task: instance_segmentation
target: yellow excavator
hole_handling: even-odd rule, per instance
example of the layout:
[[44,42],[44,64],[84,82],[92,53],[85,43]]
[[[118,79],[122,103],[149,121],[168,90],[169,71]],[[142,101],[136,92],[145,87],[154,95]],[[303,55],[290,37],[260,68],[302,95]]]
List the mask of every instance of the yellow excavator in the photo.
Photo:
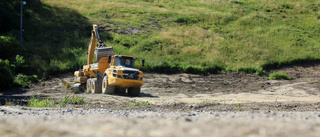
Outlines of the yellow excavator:
[[[106,47],[106,45],[101,39],[98,29],[98,25],[94,24],[93,29],[91,33],[91,38],[87,54],[87,65],[83,66],[83,70],[75,71],[74,74],[74,79],[77,83],[72,86],[73,90],[78,90],[85,89],[85,93],[93,93],[116,94],[124,94],[128,93],[129,96],[139,96],[141,87],[144,83],[143,78],[143,73],[140,69],[140,65],[137,65],[138,68],[135,68],[134,65],[137,58],[133,56],[120,55],[114,55],[113,47]],[[96,55],[96,63],[93,62],[94,54]],[[142,66],[144,66],[144,60],[142,60]]]

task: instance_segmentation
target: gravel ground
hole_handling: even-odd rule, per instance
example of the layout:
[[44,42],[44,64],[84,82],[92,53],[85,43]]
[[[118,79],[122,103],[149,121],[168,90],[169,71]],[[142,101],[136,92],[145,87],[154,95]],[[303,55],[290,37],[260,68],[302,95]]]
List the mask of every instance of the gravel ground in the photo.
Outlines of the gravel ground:
[[250,136],[254,137],[285,136],[289,137],[302,136],[311,136],[318,137],[320,134],[320,111],[295,112],[269,111],[247,111],[243,112],[231,111],[222,112],[206,111],[192,111],[188,112],[174,111],[155,111],[133,110],[88,109],[78,108],[29,108],[14,106],[0,106],[0,134],[3,136],[90,136],[156,136],[166,137],[175,136],[207,136],[234,137]]

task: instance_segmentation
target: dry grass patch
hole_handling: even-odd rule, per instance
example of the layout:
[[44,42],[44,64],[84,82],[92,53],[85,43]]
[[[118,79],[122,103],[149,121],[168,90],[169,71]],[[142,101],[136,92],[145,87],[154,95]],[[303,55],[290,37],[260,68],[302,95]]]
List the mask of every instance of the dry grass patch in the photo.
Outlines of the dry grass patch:
[[164,42],[169,43],[177,44],[178,43],[185,43],[185,41],[187,41],[199,44],[203,42],[204,41],[212,41],[211,32],[202,28],[196,26],[193,26],[189,27],[181,27],[173,28],[166,30],[162,30],[164,31],[160,32],[160,37]]
[[189,46],[182,48],[182,50],[181,50],[183,54],[188,55],[192,55],[190,56],[194,55],[198,55],[201,51],[197,46]]

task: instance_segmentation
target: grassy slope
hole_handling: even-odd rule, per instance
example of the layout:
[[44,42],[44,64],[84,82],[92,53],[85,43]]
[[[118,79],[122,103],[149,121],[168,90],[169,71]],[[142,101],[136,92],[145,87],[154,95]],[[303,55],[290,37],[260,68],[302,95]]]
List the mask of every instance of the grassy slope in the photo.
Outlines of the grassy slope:
[[25,73],[37,74],[39,76],[45,77],[60,72],[73,71],[79,64],[83,64],[85,61],[86,51],[90,33],[90,24],[88,19],[80,14],[74,10],[67,8],[59,7],[52,5],[48,5],[44,3],[40,3],[34,4],[30,1],[28,7],[25,7],[24,20],[24,34],[27,41],[24,42],[23,49],[24,52],[20,53],[19,54],[25,57],[29,69]]
[[[197,70],[204,70],[200,68],[211,66],[218,66],[228,70],[232,70],[257,71],[278,65],[307,60],[316,60],[320,59],[319,53],[320,47],[320,2],[316,0],[305,0],[301,1],[291,0],[249,0],[237,1],[215,0],[107,0],[70,0],[66,1],[62,0],[43,0],[43,3],[50,5],[59,9],[69,9],[77,12],[88,19],[88,22],[99,24],[105,31],[102,36],[109,46],[114,46],[116,52],[132,55],[147,59],[148,68],[156,70],[165,67],[192,72],[188,66],[191,66]],[[139,33],[131,34],[122,34],[133,28],[139,30]],[[59,46],[59,49],[52,50],[52,54],[63,51],[63,46]],[[73,44],[72,42],[67,42],[66,45]],[[83,37],[81,37],[83,41],[88,40]],[[67,25],[70,25],[77,22],[71,22]],[[48,37],[47,40],[55,42]],[[82,49],[81,54],[87,49]],[[55,63],[53,58],[50,63]],[[70,38],[77,38],[74,35]],[[73,46],[70,50],[74,50]],[[76,28],[82,27],[81,25]]]

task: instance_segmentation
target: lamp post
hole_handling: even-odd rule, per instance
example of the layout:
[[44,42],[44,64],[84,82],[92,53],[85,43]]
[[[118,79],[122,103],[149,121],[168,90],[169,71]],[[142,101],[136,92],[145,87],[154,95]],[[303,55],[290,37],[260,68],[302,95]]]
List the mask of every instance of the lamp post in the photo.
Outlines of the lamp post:
[[20,13],[20,42],[23,43],[23,38],[22,34],[23,30],[22,26],[23,18],[22,19],[23,14],[22,10],[22,6],[26,4],[26,2],[21,0],[21,4]]

